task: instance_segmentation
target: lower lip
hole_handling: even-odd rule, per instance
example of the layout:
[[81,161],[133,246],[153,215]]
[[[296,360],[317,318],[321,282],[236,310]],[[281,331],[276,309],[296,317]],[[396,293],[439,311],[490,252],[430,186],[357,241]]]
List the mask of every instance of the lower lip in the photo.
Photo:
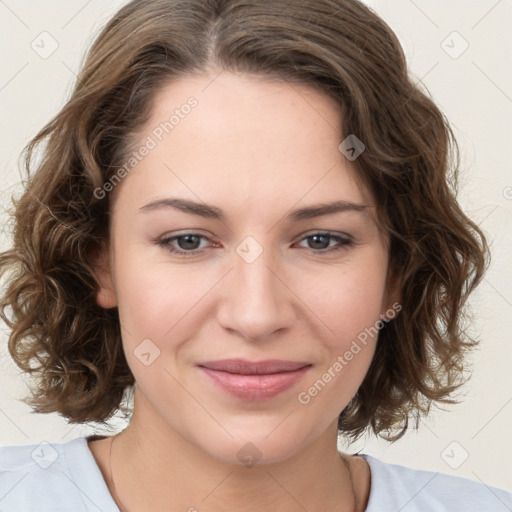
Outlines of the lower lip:
[[269,399],[289,389],[298,383],[309,370],[310,366],[306,366],[296,370],[271,374],[261,375],[249,375],[235,374],[217,370],[213,370],[205,367],[198,367],[204,373],[218,386],[228,393],[244,400],[253,401]]

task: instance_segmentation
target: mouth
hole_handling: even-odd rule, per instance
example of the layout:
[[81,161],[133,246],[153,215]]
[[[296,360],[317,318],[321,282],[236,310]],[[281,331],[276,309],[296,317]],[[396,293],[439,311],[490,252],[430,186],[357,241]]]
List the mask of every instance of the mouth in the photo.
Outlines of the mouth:
[[225,392],[238,398],[249,401],[258,401],[272,398],[296,385],[309,370],[312,365],[306,362],[298,362],[282,360],[270,360],[255,362],[238,359],[231,359],[227,360],[208,361],[197,364],[199,370],[204,374],[216,385]]

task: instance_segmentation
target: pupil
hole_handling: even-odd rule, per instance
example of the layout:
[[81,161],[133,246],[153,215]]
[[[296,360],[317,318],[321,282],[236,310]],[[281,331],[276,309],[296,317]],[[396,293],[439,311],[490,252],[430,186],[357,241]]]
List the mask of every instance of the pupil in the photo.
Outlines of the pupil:
[[[328,238],[330,238],[326,235],[314,235],[310,238],[312,241],[314,246],[313,248],[319,249],[323,249],[328,247],[329,243],[328,242]],[[319,238],[321,241],[323,238],[323,244],[322,241],[318,242]]]
[[178,243],[181,249],[186,249],[193,250],[197,248],[198,247],[196,247],[199,241],[200,237],[196,235],[186,235],[184,236],[183,236],[178,239]]

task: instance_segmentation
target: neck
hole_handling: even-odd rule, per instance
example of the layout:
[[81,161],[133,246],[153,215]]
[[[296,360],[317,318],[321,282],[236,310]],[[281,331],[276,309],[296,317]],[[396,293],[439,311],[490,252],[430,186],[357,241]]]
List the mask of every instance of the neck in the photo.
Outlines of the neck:
[[132,512],[136,510],[168,511],[171,503],[174,510],[210,512],[243,510],[249,512],[258,512],[266,508],[278,512],[291,512],[299,509],[353,512],[360,509],[349,465],[338,453],[336,447],[337,426],[334,422],[322,437],[289,459],[273,463],[249,466],[229,464],[210,456],[169,428],[156,422],[142,421],[142,416],[135,408],[130,426],[115,438],[111,446],[109,465],[112,471],[107,480],[113,496],[122,512]]

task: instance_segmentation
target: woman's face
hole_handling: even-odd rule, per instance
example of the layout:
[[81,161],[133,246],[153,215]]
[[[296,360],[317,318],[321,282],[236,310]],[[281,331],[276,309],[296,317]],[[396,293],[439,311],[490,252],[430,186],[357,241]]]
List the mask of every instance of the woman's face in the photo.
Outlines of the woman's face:
[[[98,301],[104,308],[118,305],[127,360],[137,382],[134,419],[143,411],[144,423],[164,434],[171,432],[216,458],[238,464],[257,459],[264,463],[283,460],[336,431],[336,419],[360,386],[374,354],[376,325],[394,302],[386,287],[388,262],[387,241],[372,219],[373,208],[360,207],[371,203],[357,184],[351,164],[338,147],[342,141],[340,112],[332,99],[304,86],[266,82],[255,77],[224,72],[218,76],[190,77],[167,85],[156,97],[154,109],[135,146],[137,164],[114,190],[110,250],[111,273],[103,275]],[[337,207],[318,215],[317,208],[336,203]]]

